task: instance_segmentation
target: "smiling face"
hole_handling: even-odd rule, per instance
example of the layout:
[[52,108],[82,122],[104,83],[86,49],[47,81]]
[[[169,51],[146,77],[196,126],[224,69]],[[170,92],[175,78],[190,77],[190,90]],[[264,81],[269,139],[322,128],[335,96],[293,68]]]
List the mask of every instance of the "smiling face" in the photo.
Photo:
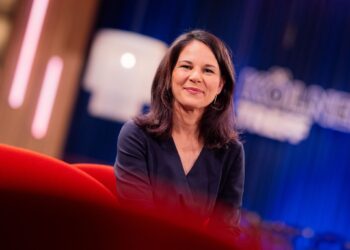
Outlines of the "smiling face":
[[222,91],[223,83],[218,63],[213,53],[208,46],[203,43],[196,40],[194,40],[185,46],[179,55],[177,62],[172,73],[172,91],[174,98],[174,105],[179,105],[184,108],[190,110],[196,109],[203,112],[206,107],[212,103],[216,95],[217,95]]

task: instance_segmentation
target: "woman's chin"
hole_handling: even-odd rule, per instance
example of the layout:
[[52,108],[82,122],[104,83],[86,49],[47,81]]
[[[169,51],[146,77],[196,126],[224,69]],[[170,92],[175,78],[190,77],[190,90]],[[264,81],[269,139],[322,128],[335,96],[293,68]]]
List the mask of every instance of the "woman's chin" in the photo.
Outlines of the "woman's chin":
[[185,102],[181,104],[181,106],[184,110],[188,111],[203,110],[204,110],[205,106],[202,105],[197,102]]

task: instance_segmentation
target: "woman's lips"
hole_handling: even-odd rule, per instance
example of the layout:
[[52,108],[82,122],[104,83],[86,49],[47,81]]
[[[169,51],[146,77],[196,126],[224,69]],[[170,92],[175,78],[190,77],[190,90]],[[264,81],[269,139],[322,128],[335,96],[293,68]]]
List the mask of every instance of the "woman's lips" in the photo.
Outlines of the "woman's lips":
[[189,87],[185,87],[184,89],[188,92],[192,94],[198,94],[203,93],[203,91],[197,88]]

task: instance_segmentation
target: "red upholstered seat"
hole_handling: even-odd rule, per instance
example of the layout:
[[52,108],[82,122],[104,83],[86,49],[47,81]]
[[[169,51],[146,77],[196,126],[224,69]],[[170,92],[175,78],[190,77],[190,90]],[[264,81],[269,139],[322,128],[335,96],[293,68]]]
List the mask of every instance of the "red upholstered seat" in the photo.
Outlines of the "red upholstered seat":
[[141,211],[137,208],[128,208],[119,206],[114,195],[103,185],[87,174],[59,160],[30,151],[0,144],[0,248],[5,249],[185,249],[237,249],[229,241],[223,240],[213,234],[206,233],[184,221],[168,220],[159,216],[156,211],[151,212]]
[[99,164],[85,163],[80,163],[78,164],[72,164],[72,166],[76,167],[81,170],[93,177],[100,182],[106,187],[117,197],[116,185],[117,185],[113,167],[108,165]]
[[80,246],[85,235],[98,239],[98,230],[103,226],[90,228],[88,224],[95,225],[101,214],[116,207],[116,198],[104,185],[85,173],[57,159],[27,150],[0,144],[0,231],[1,240],[0,245],[16,249],[24,247],[29,248],[50,249],[52,244],[56,244],[60,248],[68,246]]
[[115,198],[104,185],[77,169],[71,168],[67,163],[42,154],[27,150],[4,145],[0,145],[0,185],[1,189],[46,195],[62,197],[69,199],[77,199],[88,202],[97,202],[110,203],[114,202]]

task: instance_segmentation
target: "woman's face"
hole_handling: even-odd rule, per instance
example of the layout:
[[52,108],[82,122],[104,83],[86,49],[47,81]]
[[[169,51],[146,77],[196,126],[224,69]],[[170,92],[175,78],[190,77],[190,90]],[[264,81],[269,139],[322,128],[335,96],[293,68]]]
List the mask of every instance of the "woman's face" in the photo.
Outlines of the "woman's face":
[[191,110],[193,109],[197,109],[203,112],[205,108],[212,103],[216,95],[217,95],[222,91],[223,83],[218,63],[211,49],[203,43],[196,40],[194,40],[184,47],[179,55],[178,60],[172,72],[172,91],[174,98],[174,105],[180,104],[183,108]]

